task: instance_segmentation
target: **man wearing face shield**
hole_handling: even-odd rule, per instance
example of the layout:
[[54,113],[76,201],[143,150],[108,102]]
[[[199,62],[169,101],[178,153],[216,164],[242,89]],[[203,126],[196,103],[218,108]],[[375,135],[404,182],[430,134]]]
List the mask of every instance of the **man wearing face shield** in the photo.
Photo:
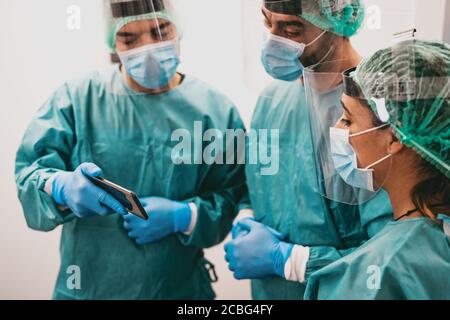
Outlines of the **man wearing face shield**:
[[[255,299],[303,299],[305,284],[312,273],[353,251],[385,225],[392,210],[386,194],[381,194],[364,206],[357,206],[330,201],[320,193],[320,172],[316,171],[310,119],[302,75],[305,67],[329,61],[340,61],[331,65],[340,72],[359,63],[360,58],[348,39],[357,32],[364,18],[364,8],[359,0],[323,1],[308,0],[296,1],[265,1],[262,10],[267,30],[261,59],[267,73],[277,80],[261,94],[253,116],[252,129],[279,129],[280,168],[278,174],[262,176],[259,166],[246,165],[246,173],[249,195],[241,201],[240,213],[232,230],[233,240],[225,246],[226,258],[237,279],[252,279],[252,294]],[[342,87],[326,93],[323,98],[328,101],[341,94]],[[376,216],[364,216],[362,211],[372,207],[378,207]]]
[[[200,135],[211,128],[224,135],[227,129],[245,129],[241,119],[232,102],[206,84],[190,76],[179,73],[179,33],[167,0],[111,0],[106,2],[110,47],[119,58],[121,63],[104,72],[96,72],[83,79],[67,82],[43,105],[27,130],[17,155],[16,174],[19,195],[28,225],[34,230],[49,231],[62,224],[61,265],[54,293],[54,299],[213,299],[214,293],[210,284],[215,276],[213,267],[203,256],[203,249],[221,242],[230,230],[237,208],[236,204],[245,186],[243,165],[208,163],[197,157],[204,154],[205,145],[200,142],[200,149],[184,149],[184,153],[173,153],[181,138],[195,137],[194,131],[200,123]],[[144,220],[127,213],[121,203],[106,192],[94,186],[88,177],[103,177],[136,192],[149,218]],[[178,131],[179,135],[173,140],[173,133]]]

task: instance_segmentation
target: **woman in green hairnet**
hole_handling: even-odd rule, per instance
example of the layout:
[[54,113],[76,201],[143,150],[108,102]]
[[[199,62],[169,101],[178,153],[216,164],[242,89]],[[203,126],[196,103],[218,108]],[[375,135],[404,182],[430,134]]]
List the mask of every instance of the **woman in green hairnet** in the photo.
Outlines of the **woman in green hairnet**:
[[306,299],[450,299],[450,79],[450,45],[410,40],[377,52],[369,59],[362,62],[358,68],[344,73],[345,93],[342,98],[343,114],[337,125],[330,132],[332,157],[336,170],[346,182],[357,187],[364,185],[373,185],[384,188],[388,193],[394,209],[393,220],[374,237],[356,251],[315,273],[310,278],[305,295]]
[[[204,258],[203,249],[221,242],[229,231],[237,209],[236,202],[245,186],[244,167],[227,158],[227,164],[211,159],[202,135],[207,131],[215,138],[230,129],[244,131],[244,126],[234,105],[225,96],[201,81],[179,72],[180,56],[179,31],[167,0],[106,0],[110,31],[109,44],[120,60],[120,64],[77,80],[67,82],[43,105],[27,130],[17,154],[16,175],[19,196],[29,228],[49,232],[62,224],[61,263],[53,297],[57,299],[211,299],[215,296],[210,283],[215,280],[214,267]],[[112,196],[92,183],[90,178],[101,176],[137,193],[148,216],[147,221],[125,212],[125,208]],[[192,136],[194,148],[178,148],[181,139],[192,147]]]

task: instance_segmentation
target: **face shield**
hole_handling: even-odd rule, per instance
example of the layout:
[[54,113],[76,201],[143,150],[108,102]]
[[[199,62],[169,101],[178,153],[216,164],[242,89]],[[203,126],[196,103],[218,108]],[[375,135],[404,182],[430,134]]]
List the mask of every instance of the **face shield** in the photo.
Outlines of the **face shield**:
[[116,51],[116,45],[118,44],[117,37],[119,32],[119,39],[123,40],[117,51],[126,51],[140,46],[146,44],[162,42],[175,39],[180,33],[178,19],[176,13],[170,0],[105,0],[104,5],[105,21],[107,22],[108,40],[108,44],[112,51]]
[[[307,103],[311,122],[311,128],[317,175],[318,179],[317,183],[319,192],[326,198],[330,200],[353,205],[363,204],[373,198],[381,189],[391,167],[391,155],[373,155],[373,159],[369,160],[360,158],[370,146],[370,139],[376,139],[376,131],[389,129],[389,125],[382,122],[376,125],[372,125],[370,102],[379,104],[380,113],[386,113],[381,96],[371,98],[368,102],[353,78],[354,74],[350,71],[343,74],[340,71],[350,64],[346,61],[333,61],[313,66],[305,70],[305,86]],[[370,123],[363,130],[357,131],[346,129],[339,125],[343,117],[343,104],[340,100],[345,97],[361,108],[367,108],[366,113],[367,119],[359,119]],[[375,172],[378,165],[382,165],[386,167],[382,177],[379,172]],[[368,141],[369,144],[362,145],[362,141]],[[358,150],[354,147],[358,144]]]
[[146,89],[156,90],[166,87],[176,74],[180,61],[180,50],[177,26],[175,22],[173,10],[169,1],[165,0],[107,0],[105,11],[107,15],[110,48],[113,50],[116,61],[120,62],[130,77],[142,87]]

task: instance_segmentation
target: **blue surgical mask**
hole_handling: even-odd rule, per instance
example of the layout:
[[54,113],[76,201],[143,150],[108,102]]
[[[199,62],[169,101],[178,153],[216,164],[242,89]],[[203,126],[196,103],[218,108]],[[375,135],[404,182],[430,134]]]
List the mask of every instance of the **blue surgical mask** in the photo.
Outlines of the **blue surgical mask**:
[[142,87],[150,89],[158,89],[166,87],[176,74],[180,61],[179,57],[178,42],[177,40],[172,40],[163,42],[155,44],[151,44],[127,51],[118,53],[121,61],[125,68],[128,75]]
[[337,172],[346,183],[354,187],[367,190],[374,192],[375,190],[373,181],[373,167],[391,157],[391,153],[363,169],[358,168],[356,153],[349,141],[350,137],[354,137],[378,130],[389,125],[390,124],[384,124],[384,125],[370,129],[351,135],[348,129],[342,129],[334,127],[330,128],[331,146],[331,154],[334,164],[334,166]]
[[265,35],[265,38],[261,58],[262,63],[267,73],[274,78],[279,80],[292,81],[299,79],[303,74],[304,67],[301,62],[300,59],[304,52],[305,48],[313,44],[327,32],[325,31],[314,40],[308,44],[298,42],[282,37],[273,34],[269,32]]

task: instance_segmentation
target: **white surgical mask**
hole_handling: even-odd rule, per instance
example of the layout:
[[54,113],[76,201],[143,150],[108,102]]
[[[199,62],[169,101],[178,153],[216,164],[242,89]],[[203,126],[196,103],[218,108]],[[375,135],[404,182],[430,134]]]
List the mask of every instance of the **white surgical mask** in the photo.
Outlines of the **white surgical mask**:
[[330,128],[331,146],[331,153],[334,164],[336,170],[344,181],[351,186],[367,190],[374,192],[373,173],[374,172],[373,167],[391,157],[392,155],[390,154],[362,169],[358,167],[356,154],[349,140],[352,137],[358,136],[381,129],[389,125],[390,124],[386,124],[373,128],[351,135],[348,129],[335,128],[335,127]]

